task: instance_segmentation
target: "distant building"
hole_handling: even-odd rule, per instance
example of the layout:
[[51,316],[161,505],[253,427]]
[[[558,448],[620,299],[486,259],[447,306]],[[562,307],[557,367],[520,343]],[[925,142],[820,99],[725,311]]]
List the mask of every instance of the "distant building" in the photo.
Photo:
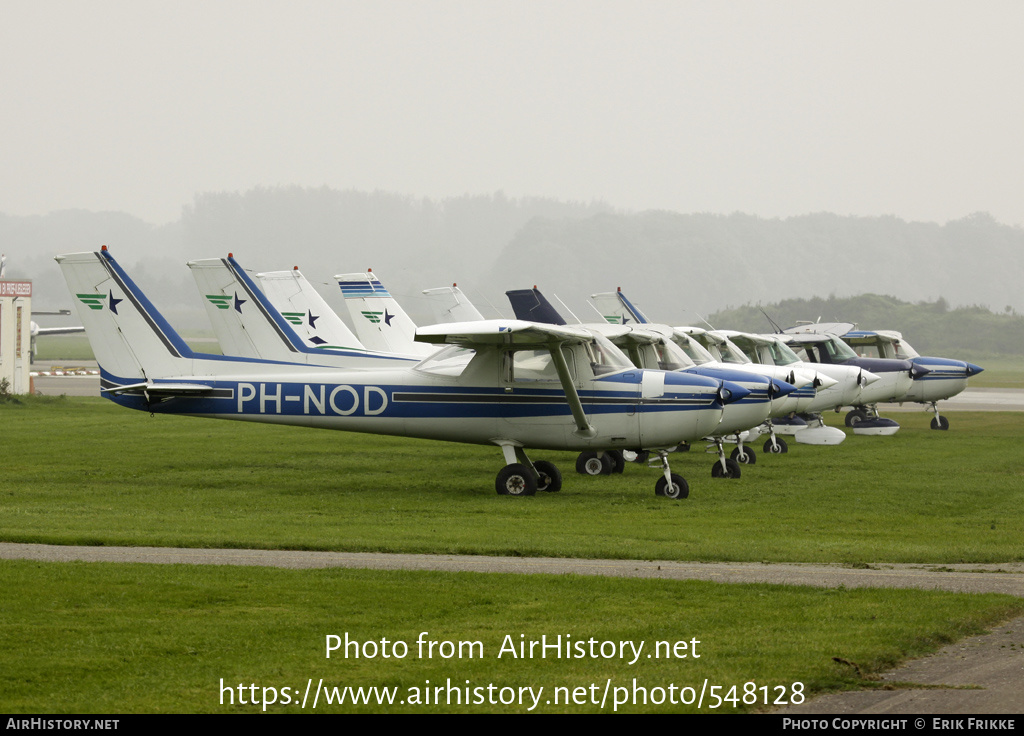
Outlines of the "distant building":
[[6,381],[9,393],[20,394],[30,393],[31,341],[31,305],[32,281],[0,281],[0,383]]

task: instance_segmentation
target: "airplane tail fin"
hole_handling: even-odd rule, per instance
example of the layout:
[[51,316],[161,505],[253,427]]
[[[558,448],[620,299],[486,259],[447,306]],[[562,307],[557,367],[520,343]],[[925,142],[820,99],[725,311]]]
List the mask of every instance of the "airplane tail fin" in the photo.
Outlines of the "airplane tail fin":
[[193,352],[103,246],[101,251],[61,255],[56,258],[69,287],[79,317],[85,329],[97,360],[104,373],[115,379],[149,379],[187,373]]
[[486,319],[468,299],[455,283],[450,287],[442,287],[424,290],[423,294],[428,296],[433,303],[440,322],[444,323],[478,321]]
[[591,295],[590,299],[607,322],[614,324],[627,324],[631,322],[642,324],[650,322],[643,313],[628,300],[619,288],[614,292],[599,293]]
[[367,272],[335,275],[359,339],[368,350],[389,353],[400,353],[418,355],[428,354],[429,347],[415,341],[416,325],[371,270]]
[[338,316],[296,266],[292,271],[281,271],[256,274],[264,293],[309,348],[326,348],[352,350],[364,350],[364,346],[356,336]]
[[506,295],[509,299],[517,319],[548,324],[563,325],[567,324],[563,318],[538,289],[534,287],[533,289],[527,289],[506,291]]
[[224,354],[249,358],[293,360],[303,342],[230,253],[227,259],[216,258],[193,261],[188,263]]

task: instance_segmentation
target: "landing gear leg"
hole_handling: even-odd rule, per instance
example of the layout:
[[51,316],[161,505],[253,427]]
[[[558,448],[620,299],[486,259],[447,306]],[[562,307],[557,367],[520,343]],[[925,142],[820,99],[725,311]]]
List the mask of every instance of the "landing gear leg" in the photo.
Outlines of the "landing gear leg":
[[712,445],[709,445],[708,452],[715,453],[718,455],[718,459],[712,466],[711,473],[713,478],[739,478],[741,475],[740,465],[736,460],[726,457],[724,450],[722,438],[716,437],[712,439]]
[[689,489],[687,481],[681,476],[673,473],[671,473],[668,458],[668,453],[662,449],[657,451],[663,475],[657,482],[655,488],[655,494],[659,496],[664,496],[671,499],[680,500],[687,498],[689,494]]
[[948,418],[940,416],[937,405],[937,402],[930,402],[930,406],[929,410],[933,412],[934,416],[930,424],[931,429],[936,430],[948,430],[949,426]]
[[769,432],[769,438],[765,443],[762,450],[767,454],[783,454],[788,452],[788,447],[787,443],[776,435],[773,424],[770,419],[766,422]]
[[756,463],[756,455],[752,448],[746,447],[741,436],[742,435],[736,434],[737,446],[730,455],[731,459],[741,464],[751,465]]
[[541,461],[535,464],[530,461],[523,449],[509,444],[501,445],[506,464],[496,476],[496,490],[499,495],[526,496],[533,496],[538,489],[553,492],[561,489],[561,474],[551,462]]

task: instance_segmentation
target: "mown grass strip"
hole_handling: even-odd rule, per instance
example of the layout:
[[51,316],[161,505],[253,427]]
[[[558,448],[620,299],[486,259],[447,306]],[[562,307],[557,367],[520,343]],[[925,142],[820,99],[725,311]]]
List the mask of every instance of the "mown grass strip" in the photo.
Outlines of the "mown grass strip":
[[[890,590],[822,590],[784,586],[543,576],[246,568],[0,561],[0,583],[6,595],[0,614],[0,645],[5,654],[0,676],[0,708],[8,713],[257,712],[272,686],[278,700],[266,710],[296,712],[308,680],[331,687],[396,687],[396,705],[325,705],[322,694],[317,712],[524,712],[528,705],[490,703],[501,694],[475,688],[541,688],[538,712],[596,712],[604,688],[611,688],[604,710],[611,711],[615,692],[632,700],[620,712],[697,712],[696,704],[682,705],[683,687],[722,686],[718,709],[706,695],[701,712],[739,712],[765,708],[760,689],[757,704],[742,701],[745,682],[768,687],[769,700],[792,699],[796,681],[807,697],[828,690],[874,686],[873,674],[1024,611],[1024,602],[1014,598]],[[507,646],[545,637],[566,641],[631,642],[642,654],[569,658],[513,656]],[[325,655],[328,633],[363,642],[402,641],[409,647],[405,657],[361,656]],[[425,641],[481,642],[473,657],[420,653],[415,643],[423,631]],[[464,693],[470,687],[470,702],[415,705],[408,701],[448,682]],[[686,657],[647,657],[658,642],[687,642]],[[581,702],[553,702],[558,686]],[[736,704],[724,699],[733,685]],[[836,660],[855,663],[861,672]]]
[[893,437],[851,436],[838,447],[814,447],[791,443],[788,455],[762,456],[735,481],[710,478],[711,456],[696,450],[673,455],[673,469],[690,479],[691,498],[677,503],[653,495],[657,471],[630,464],[623,475],[589,478],[573,473],[573,453],[539,453],[564,469],[564,491],[517,499],[496,496],[492,480],[502,462],[497,449],[436,442],[130,412],[97,399],[51,399],[0,406],[0,432],[5,460],[0,485],[0,539],[8,541],[83,544],[233,547],[693,560],[868,563],[873,562],[1000,562],[1024,560],[1024,494],[1019,493],[1024,473],[1018,439],[1024,432],[1024,413],[957,413],[948,433],[928,430],[928,413],[898,415],[903,428]]

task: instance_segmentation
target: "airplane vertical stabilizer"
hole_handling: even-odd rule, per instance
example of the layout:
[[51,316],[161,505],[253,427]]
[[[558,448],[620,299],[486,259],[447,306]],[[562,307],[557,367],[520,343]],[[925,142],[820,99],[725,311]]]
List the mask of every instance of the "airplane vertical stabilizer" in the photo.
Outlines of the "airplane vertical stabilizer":
[[273,315],[260,300],[265,298],[263,294],[256,295],[252,286],[239,277],[240,268],[234,268],[230,259],[217,258],[192,261],[188,263],[224,355],[281,360],[294,360],[297,352],[289,337],[299,338],[292,332],[291,337],[285,333],[290,330],[279,315]]
[[619,289],[615,292],[600,293],[591,295],[590,300],[606,321],[612,324],[648,323],[647,319],[640,310],[631,303]]
[[429,347],[415,341],[416,325],[372,272],[335,275],[359,339],[368,350],[390,353],[400,353],[426,356],[432,352]]
[[56,257],[72,295],[77,312],[86,331],[98,363],[104,372],[123,378],[149,378],[178,375],[189,372],[194,353],[111,256],[105,247],[101,251],[62,255]]
[[307,279],[296,268],[290,271],[281,271],[256,274],[266,296],[303,340],[306,346],[316,349],[328,348],[350,350],[364,350],[363,344],[333,310]]
[[439,322],[444,323],[477,321],[484,320],[483,316],[468,299],[457,285],[454,284],[450,287],[442,287],[424,290],[423,294],[429,297],[433,305]]
[[506,292],[517,319],[556,325],[567,325],[564,319],[535,286],[533,289],[510,290]]

